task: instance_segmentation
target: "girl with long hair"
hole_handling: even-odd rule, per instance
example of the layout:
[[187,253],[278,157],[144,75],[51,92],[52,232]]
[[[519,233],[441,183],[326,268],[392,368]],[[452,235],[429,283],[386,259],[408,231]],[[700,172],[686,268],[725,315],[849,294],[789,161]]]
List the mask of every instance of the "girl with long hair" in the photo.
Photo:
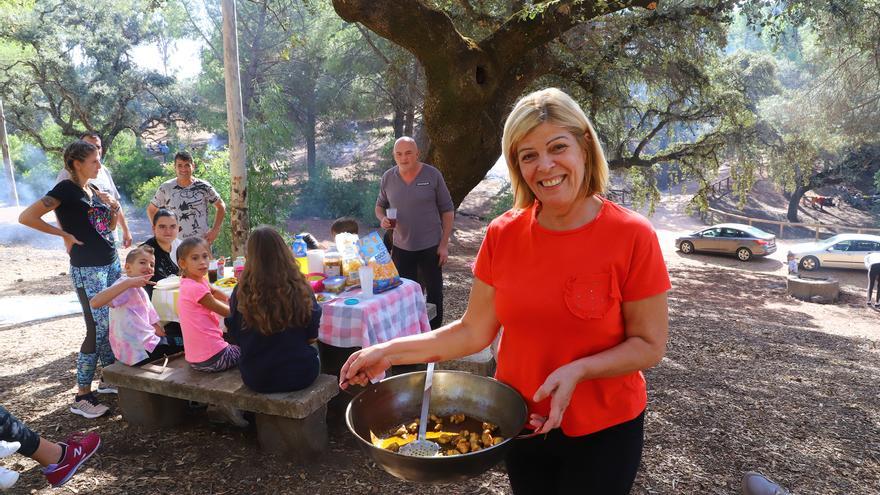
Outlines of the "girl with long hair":
[[262,393],[286,392],[303,389],[311,385],[319,374],[319,362],[316,348],[312,344],[317,340],[321,310],[308,283],[298,267],[291,251],[278,232],[271,227],[263,225],[253,229],[247,243],[247,262],[240,280],[230,299],[230,316],[225,320],[228,331],[242,349],[239,367],[244,383],[253,390]]

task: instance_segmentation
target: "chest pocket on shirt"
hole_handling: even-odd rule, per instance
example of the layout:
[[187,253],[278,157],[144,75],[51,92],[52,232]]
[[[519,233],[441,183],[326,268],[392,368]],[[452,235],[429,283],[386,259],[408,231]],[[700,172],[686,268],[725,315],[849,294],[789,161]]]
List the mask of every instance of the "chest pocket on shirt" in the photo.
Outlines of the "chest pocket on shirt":
[[564,290],[564,298],[567,308],[577,317],[583,319],[602,319],[612,307],[619,307],[621,297],[616,278],[613,272],[608,273],[584,273],[572,275],[566,280]]

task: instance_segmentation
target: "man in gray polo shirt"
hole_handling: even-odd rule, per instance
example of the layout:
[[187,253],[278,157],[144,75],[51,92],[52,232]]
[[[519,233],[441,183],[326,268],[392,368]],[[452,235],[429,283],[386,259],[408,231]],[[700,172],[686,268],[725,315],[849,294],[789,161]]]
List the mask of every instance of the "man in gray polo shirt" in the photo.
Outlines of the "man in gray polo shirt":
[[402,277],[423,282],[427,289],[427,302],[437,306],[437,316],[431,320],[431,328],[437,328],[443,324],[443,291],[442,268],[448,258],[448,245],[453,226],[454,207],[450,194],[440,171],[434,167],[419,161],[419,150],[412,137],[401,137],[395,142],[393,154],[397,165],[384,173],[381,181],[379,195],[376,204],[375,213],[383,228],[392,229],[392,223],[387,217],[387,208],[397,209],[397,221],[393,231],[392,259]]

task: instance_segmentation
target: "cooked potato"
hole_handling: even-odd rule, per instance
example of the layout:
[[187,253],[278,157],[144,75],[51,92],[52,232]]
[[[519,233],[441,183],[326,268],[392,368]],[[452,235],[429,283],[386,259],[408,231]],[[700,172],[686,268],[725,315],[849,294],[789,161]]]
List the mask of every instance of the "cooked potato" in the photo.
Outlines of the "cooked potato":
[[[440,455],[447,456],[460,455],[479,451],[501,443],[504,439],[499,436],[493,436],[494,432],[498,430],[498,426],[488,422],[481,422],[482,429],[474,431],[463,429],[457,432],[451,431],[444,431],[444,418],[431,413],[428,426],[433,424],[432,431],[440,434],[428,440],[435,442],[441,446]],[[420,419],[416,419],[410,423],[401,425],[394,431],[392,436],[407,439],[418,433]],[[453,414],[448,417],[448,424],[460,425],[469,420],[465,414]],[[389,438],[385,449],[394,452],[399,452],[401,448],[400,440]]]

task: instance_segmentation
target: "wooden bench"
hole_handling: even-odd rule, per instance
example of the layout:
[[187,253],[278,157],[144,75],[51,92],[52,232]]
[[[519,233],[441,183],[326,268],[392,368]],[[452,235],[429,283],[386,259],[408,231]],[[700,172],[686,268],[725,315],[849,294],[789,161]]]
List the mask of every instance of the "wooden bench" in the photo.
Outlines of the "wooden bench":
[[312,460],[327,449],[328,443],[326,418],[327,404],[339,391],[336,377],[320,374],[314,384],[301,391],[276,394],[260,394],[249,389],[243,384],[238,368],[218,373],[205,373],[192,370],[181,354],[171,358],[165,368],[161,366],[162,360],[139,367],[132,367],[117,363],[103,369],[103,378],[118,388],[118,399],[125,421],[136,425],[163,428],[180,424],[185,418],[189,400],[215,405],[228,406],[255,413],[258,438],[262,450],[301,461]]

